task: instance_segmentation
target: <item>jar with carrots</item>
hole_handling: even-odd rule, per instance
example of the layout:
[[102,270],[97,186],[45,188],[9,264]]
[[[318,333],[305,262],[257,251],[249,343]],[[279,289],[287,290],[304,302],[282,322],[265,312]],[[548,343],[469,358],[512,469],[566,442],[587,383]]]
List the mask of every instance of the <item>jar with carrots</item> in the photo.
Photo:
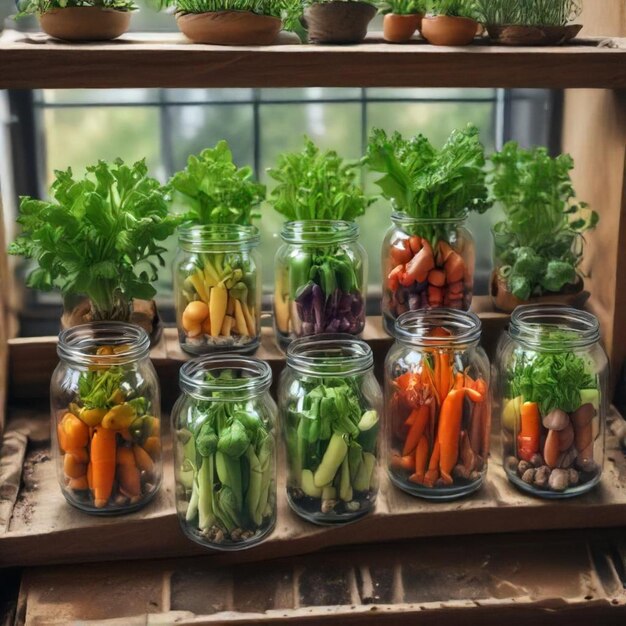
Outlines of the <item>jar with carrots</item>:
[[503,337],[498,350],[498,401],[501,418],[504,466],[509,480],[522,490],[544,498],[566,498],[587,492],[600,481],[604,458],[604,435],[608,397],[608,361],[600,342],[599,322],[592,314],[567,307],[526,305],[518,308],[513,313],[508,333]]
[[475,258],[475,249],[472,234],[464,227],[465,215],[459,218],[415,218],[396,211],[392,216],[392,225],[385,238],[382,249],[383,287],[383,320],[387,332],[393,335],[394,321],[404,312],[425,309],[448,308],[465,311],[469,309],[472,301]]
[[232,224],[213,224],[200,226],[194,225],[181,228],[179,235],[179,254],[175,263],[174,280],[177,320],[180,345],[185,352],[198,355],[216,352],[252,353],[256,350],[260,342],[261,280],[260,257],[257,250],[260,239],[257,227]]
[[143,506],[158,492],[162,474],[159,382],[149,357],[150,340],[146,332],[139,327],[121,322],[99,322],[70,328],[61,333],[57,349],[60,361],[51,379],[52,445],[57,461],[57,472],[62,492],[69,503],[88,513],[107,515],[127,513]]
[[396,341],[387,357],[385,365],[385,398],[387,414],[388,470],[392,482],[402,490],[414,495],[433,500],[451,500],[471,493],[480,488],[486,475],[490,444],[491,424],[490,373],[488,357],[479,345],[481,334],[481,321],[472,313],[445,308],[431,311],[420,310],[402,314],[396,322],[394,334]]

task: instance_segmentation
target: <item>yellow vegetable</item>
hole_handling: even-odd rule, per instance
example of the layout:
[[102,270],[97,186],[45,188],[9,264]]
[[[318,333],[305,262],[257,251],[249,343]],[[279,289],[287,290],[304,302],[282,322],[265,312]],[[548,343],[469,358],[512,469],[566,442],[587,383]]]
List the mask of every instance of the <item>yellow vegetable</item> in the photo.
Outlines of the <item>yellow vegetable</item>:
[[202,334],[209,335],[210,335],[211,331],[211,322],[210,317],[207,317],[202,324],[201,328]]
[[234,316],[235,308],[235,298],[233,298],[229,293],[228,300],[226,314],[230,316]]
[[504,404],[502,412],[502,424],[505,429],[512,432],[516,432],[520,430],[521,412],[521,407],[523,403],[522,395],[517,397],[509,400],[504,399]]
[[103,409],[99,408],[91,409],[82,408],[79,414],[79,418],[86,424],[91,427],[97,426],[100,424],[107,413],[107,409]]
[[279,331],[283,333],[288,333],[289,331],[290,320],[289,303],[288,297],[284,298],[281,293],[277,291],[274,298],[274,310],[276,325]]
[[132,405],[126,403],[114,407],[106,414],[102,420],[102,427],[111,430],[122,430],[128,428],[136,416],[136,412]]
[[237,333],[242,336],[247,336],[248,332],[246,322],[241,303],[239,300],[235,300],[235,318]]
[[200,323],[204,321],[209,315],[209,309],[206,303],[201,301],[193,301],[188,304],[183,314],[187,319],[193,323]]
[[234,323],[234,318],[229,315],[225,315],[220,334],[225,337],[230,337],[231,333]]
[[256,326],[256,321],[253,313],[253,309],[249,308],[245,302],[242,302],[242,308],[243,312],[246,322],[249,336],[255,337],[257,333]]
[[205,285],[205,278],[204,274],[202,270],[198,269],[195,274],[190,275],[189,279],[200,298],[205,302],[209,302],[209,294],[206,286]]
[[209,286],[214,287],[218,285],[220,281],[218,273],[209,260],[207,258],[204,265],[204,274],[206,282]]
[[219,337],[226,312],[228,300],[228,291],[222,282],[215,287],[211,289],[209,305],[211,322],[211,337]]

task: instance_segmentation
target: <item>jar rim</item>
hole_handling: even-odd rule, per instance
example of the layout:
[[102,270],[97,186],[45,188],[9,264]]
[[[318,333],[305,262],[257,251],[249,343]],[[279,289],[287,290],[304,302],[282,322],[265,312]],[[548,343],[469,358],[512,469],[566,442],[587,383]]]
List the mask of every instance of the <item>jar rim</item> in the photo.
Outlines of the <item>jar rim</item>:
[[[270,367],[266,362],[256,358],[243,356],[236,355],[212,355],[187,361],[180,369],[179,380],[182,391],[196,398],[206,401],[221,401],[258,396],[269,390],[272,382],[272,372]],[[233,370],[245,375],[227,379],[221,379],[207,380],[207,375],[216,372],[222,372],[228,370]],[[227,398],[219,395],[215,396],[216,392],[230,394]]]
[[287,350],[287,365],[298,372],[309,376],[330,377],[342,377],[353,376],[366,373],[372,370],[374,363],[372,349],[367,343],[348,334],[338,333],[299,338],[290,343]]
[[[394,327],[394,338],[403,344],[421,348],[453,348],[468,345],[478,344],[481,338],[482,324],[480,319],[475,313],[442,307],[437,309],[423,309],[405,312],[396,319]],[[450,336],[434,336],[430,334],[435,328],[443,328],[451,332]]]
[[596,316],[588,312],[564,305],[523,305],[516,308],[512,315],[508,334],[514,339],[531,347],[544,349],[548,351],[586,347],[597,343],[600,339],[600,325]]
[[[148,357],[150,349],[150,339],[147,332],[138,325],[119,321],[101,321],[75,326],[64,330],[60,333],[57,348],[57,353],[60,359],[74,365],[81,366],[87,366],[96,365],[106,367],[128,364]],[[128,346],[123,352],[108,354],[95,354],[95,349],[106,345],[111,346]]]
[[188,224],[180,227],[178,231],[179,244],[185,249],[192,251],[203,251],[209,249],[221,249],[233,247],[242,248],[250,248],[260,244],[260,231],[256,226],[250,225],[228,224]]
[[439,224],[458,225],[463,224],[467,221],[469,214],[466,209],[461,217],[449,217],[445,218],[441,217],[413,217],[407,214],[406,212],[398,210],[394,210],[391,217],[392,222],[398,226],[418,224],[428,224],[426,225]]
[[287,222],[283,226],[280,235],[284,242],[290,244],[310,244],[317,245],[350,243],[357,240],[359,236],[359,226],[354,222],[343,220],[296,220]]

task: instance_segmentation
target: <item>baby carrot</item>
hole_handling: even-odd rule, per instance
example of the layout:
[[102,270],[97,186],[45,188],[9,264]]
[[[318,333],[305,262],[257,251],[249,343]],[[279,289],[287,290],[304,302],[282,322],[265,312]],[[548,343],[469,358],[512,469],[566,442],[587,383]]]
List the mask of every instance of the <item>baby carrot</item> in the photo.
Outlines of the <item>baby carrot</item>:
[[428,461],[428,454],[429,448],[427,438],[423,435],[420,439],[415,455],[415,473],[408,479],[414,482],[423,485]]
[[116,449],[116,435],[115,431],[101,427],[95,427],[91,443],[91,460],[92,486],[94,503],[97,508],[101,508],[105,507],[112,493],[115,471]]
[[430,460],[428,468],[424,478],[424,485],[432,488],[439,477],[440,449],[440,444],[437,440],[434,445],[433,451]]
[[425,405],[423,405],[416,409],[417,412],[406,439],[403,450],[403,456],[406,456],[415,450],[426,428],[430,414],[429,408]]
[[530,461],[533,455],[539,451],[541,428],[541,419],[538,404],[533,402],[524,402],[521,408],[521,428],[517,438],[518,455],[522,460]]
[[135,462],[135,458],[131,449],[126,447],[119,447],[117,451],[117,475],[120,486],[120,491],[129,498],[136,498],[141,495],[140,474]]
[[392,455],[391,463],[392,469],[401,469],[411,471],[415,468],[415,454],[404,456],[396,453]]

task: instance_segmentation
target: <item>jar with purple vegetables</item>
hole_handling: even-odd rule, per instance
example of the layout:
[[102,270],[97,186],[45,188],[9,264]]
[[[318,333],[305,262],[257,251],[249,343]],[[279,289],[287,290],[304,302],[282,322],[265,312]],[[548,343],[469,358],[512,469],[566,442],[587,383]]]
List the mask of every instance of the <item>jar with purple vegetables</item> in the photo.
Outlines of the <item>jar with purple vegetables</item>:
[[345,333],[359,336],[365,327],[365,310],[367,275],[367,259],[365,250],[358,242],[359,230],[356,224],[346,221],[309,220],[286,223],[281,233],[283,243],[276,255],[276,282],[274,304],[275,331],[280,347],[285,348],[293,338],[331,333]]

